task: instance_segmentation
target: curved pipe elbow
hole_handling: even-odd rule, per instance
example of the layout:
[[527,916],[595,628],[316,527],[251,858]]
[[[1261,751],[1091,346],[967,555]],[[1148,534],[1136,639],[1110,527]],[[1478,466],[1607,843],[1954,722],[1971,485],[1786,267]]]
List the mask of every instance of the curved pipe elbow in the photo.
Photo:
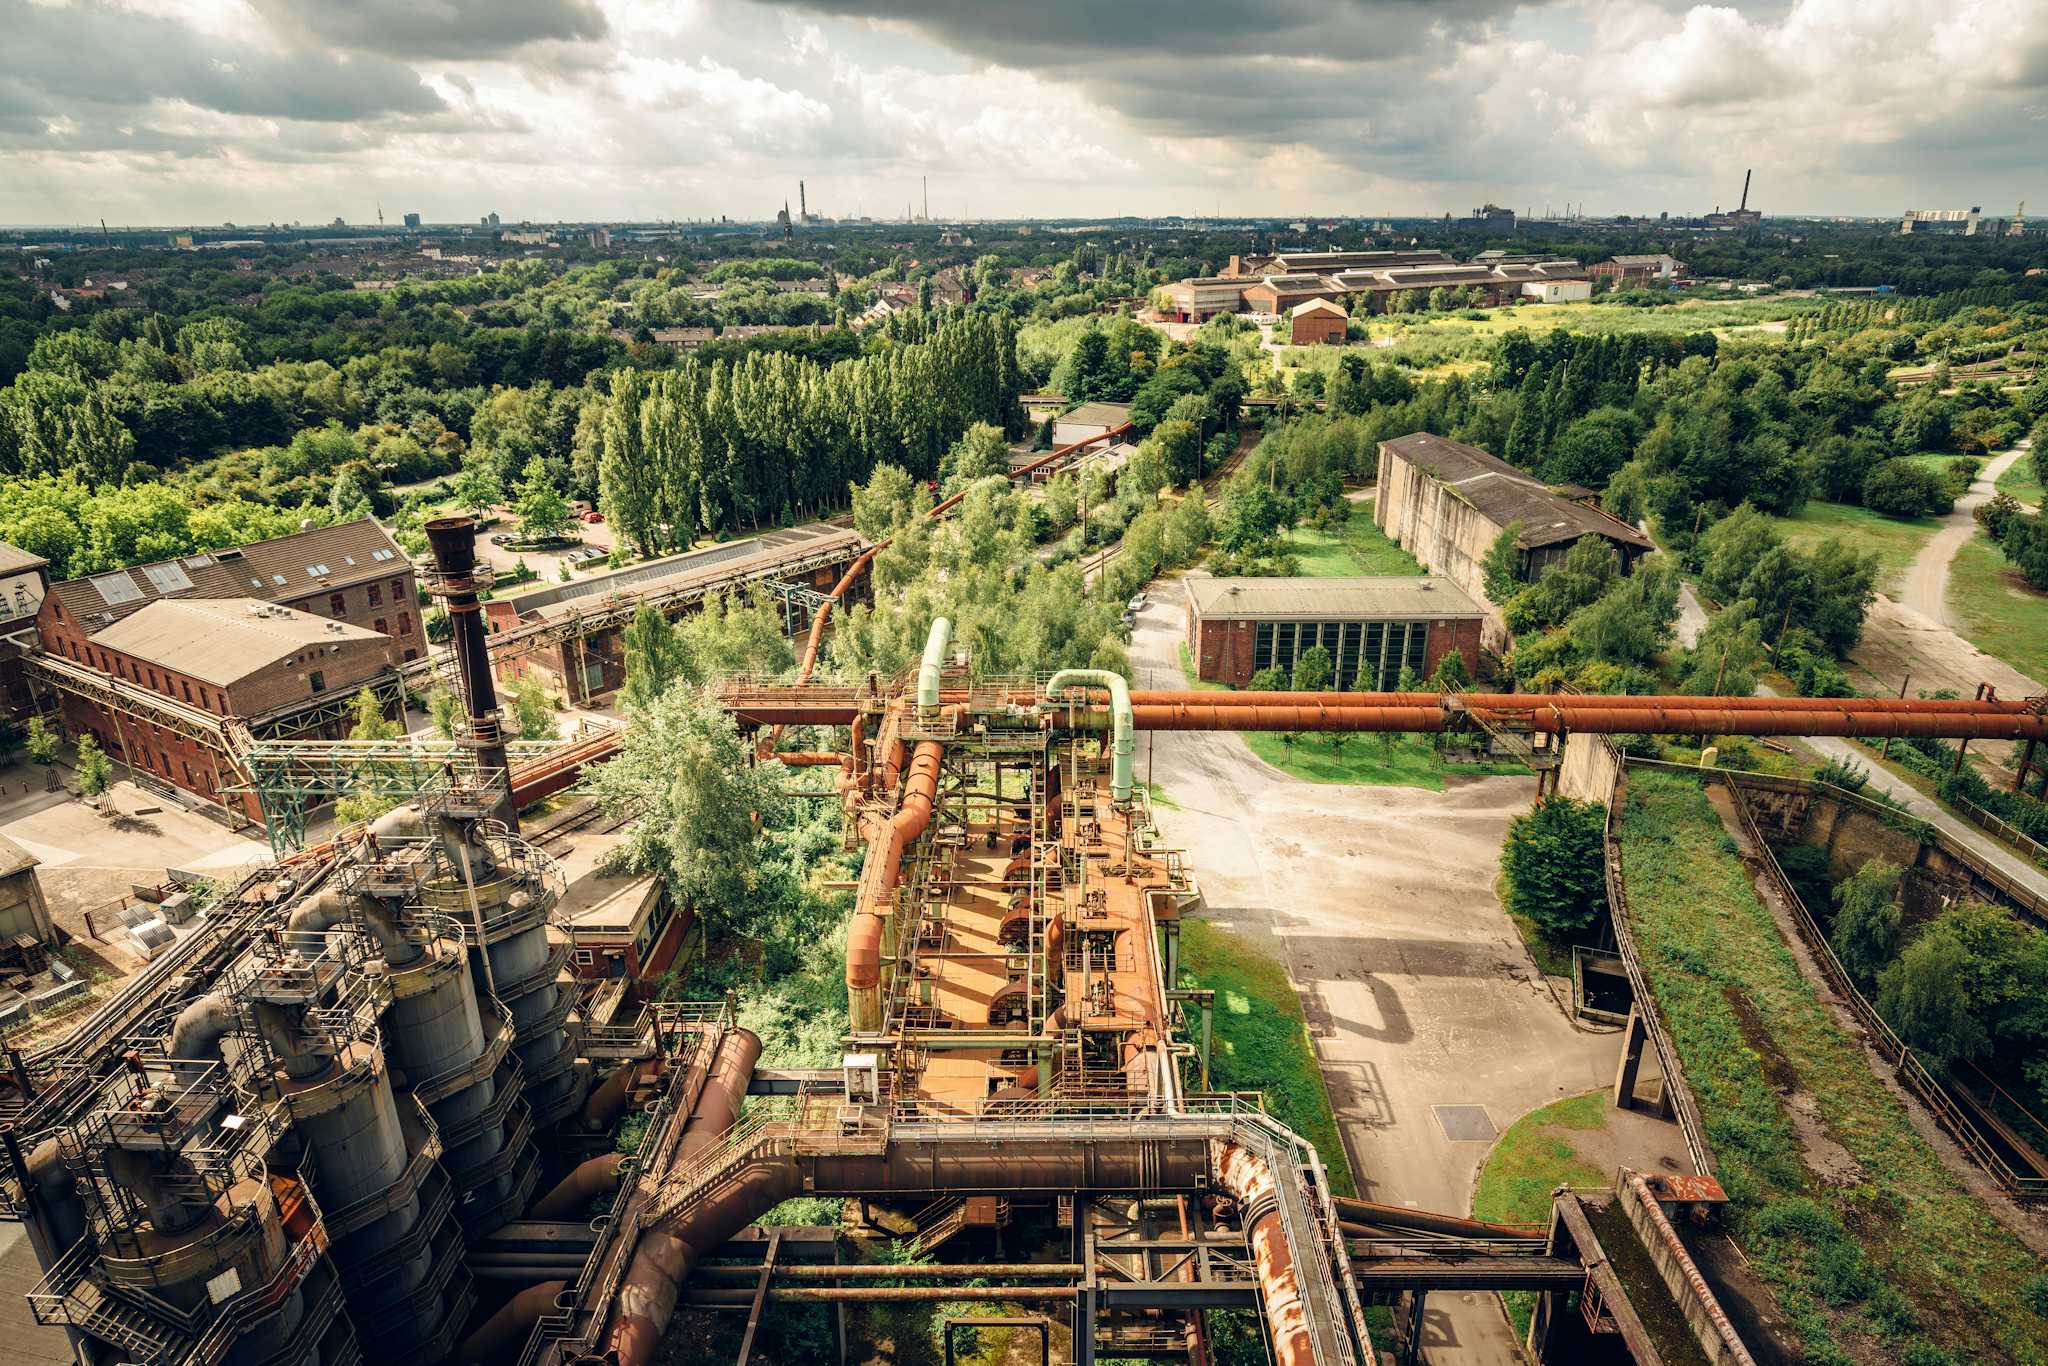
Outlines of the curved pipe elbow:
[[535,1284],[515,1295],[463,1342],[456,1359],[460,1366],[480,1366],[511,1357],[539,1319],[554,1306],[566,1283],[560,1279]]
[[238,1018],[234,998],[223,992],[214,992],[189,1003],[176,1017],[166,1044],[166,1056],[176,1059],[221,1060],[221,1039],[235,1027]]
[[1132,800],[1134,786],[1135,722],[1127,681],[1120,675],[1109,670],[1091,669],[1069,669],[1056,672],[1045,686],[1048,701],[1058,699],[1069,687],[1092,686],[1106,688],[1110,694],[1113,725],[1112,748],[1112,799],[1120,805]]

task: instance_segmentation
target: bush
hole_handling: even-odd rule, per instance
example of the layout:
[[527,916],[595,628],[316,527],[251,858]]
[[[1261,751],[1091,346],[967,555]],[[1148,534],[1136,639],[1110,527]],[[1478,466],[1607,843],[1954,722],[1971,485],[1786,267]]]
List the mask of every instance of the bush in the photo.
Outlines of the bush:
[[1952,509],[1954,500],[1939,473],[1924,465],[1906,459],[1890,459],[1875,466],[1865,478],[1862,489],[1862,500],[1865,507],[1886,516],[1905,518],[1943,514]]
[[1510,910],[1536,924],[1546,937],[1562,942],[1590,928],[1606,911],[1604,864],[1604,809],[1596,803],[1551,796],[1511,823],[1500,863],[1508,882]]

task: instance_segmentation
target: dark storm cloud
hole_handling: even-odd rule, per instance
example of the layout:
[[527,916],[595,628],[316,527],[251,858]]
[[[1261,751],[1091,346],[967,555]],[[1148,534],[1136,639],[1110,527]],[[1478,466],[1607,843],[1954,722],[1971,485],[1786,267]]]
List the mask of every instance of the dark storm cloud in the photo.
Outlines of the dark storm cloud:
[[0,0],[1,72],[50,118],[78,118],[92,110],[131,109],[161,101],[180,101],[217,113],[320,122],[360,120],[431,113],[445,108],[442,99],[408,66],[372,56],[345,57],[318,50],[277,53],[247,50],[216,42],[172,21],[97,4],[58,8]]
[[1091,0],[1053,0],[1030,4],[985,0],[760,0],[771,7],[830,17],[901,23],[967,57],[1076,87],[1142,133],[1161,138],[1201,137],[1249,148],[1312,143],[1338,162],[1385,175],[1425,168],[1454,148],[1469,149],[1474,113],[1459,84],[1444,77],[1461,43],[1482,36],[1522,7],[1513,0],[1220,0],[1145,0],[1108,6]]
[[589,42],[606,36],[608,25],[593,0],[356,0],[348,4],[333,0],[256,0],[256,7],[283,30],[307,32],[324,41],[352,50],[375,52],[402,59],[427,58],[474,60],[500,57],[532,44]]
[[[1136,57],[1296,57],[1348,62],[1400,56],[1433,31],[1471,30],[1521,9],[1519,0],[1234,0],[1128,0],[1110,5],[1099,0],[1047,0],[1022,4],[1012,0],[762,0],[770,5],[841,18],[906,22],[958,51],[1010,67],[1061,71]],[[1132,79],[1173,78],[1171,66],[1155,71],[1125,69]],[[1211,92],[1191,85],[1185,91],[1194,102]]]

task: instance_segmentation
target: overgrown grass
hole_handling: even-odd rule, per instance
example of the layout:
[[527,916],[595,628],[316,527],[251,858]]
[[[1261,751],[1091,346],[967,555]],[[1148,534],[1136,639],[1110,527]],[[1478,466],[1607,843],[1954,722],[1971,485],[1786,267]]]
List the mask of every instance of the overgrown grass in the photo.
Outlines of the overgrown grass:
[[1379,735],[1351,735],[1341,749],[1332,749],[1328,733],[1312,733],[1290,740],[1277,733],[1247,732],[1243,738],[1256,757],[1293,777],[1309,782],[1399,786],[1443,790],[1443,769],[1427,736],[1387,733],[1391,743],[1383,743]]
[[[1623,865],[1645,968],[1702,1111],[1744,1252],[1778,1296],[1813,1362],[1843,1363],[1885,1353],[1911,1361],[2039,1362],[2048,1359],[2048,1320],[2024,1306],[2025,1287],[2040,1265],[1941,1162],[1800,973],[1701,788],[1691,777],[1641,771],[1630,776],[1621,834]],[[1840,1147],[1824,1180],[1808,1166],[1809,1146],[1822,1138]],[[1804,1136],[1783,1096],[1792,1088],[1810,1098]]]
[[1886,517],[1858,506],[1811,500],[1796,515],[1769,519],[1791,547],[1807,550],[1827,539],[1840,539],[1859,552],[1876,551],[1880,569],[1877,586],[1881,592],[1894,593],[1906,567],[1939,527],[1934,518],[1899,519]]
[[[1569,1133],[1605,1130],[1609,1114],[1607,1092],[1598,1091],[1545,1106],[1518,1120],[1503,1133],[1486,1159],[1473,1200],[1473,1217],[1491,1222],[1547,1226],[1552,1206],[1551,1192],[1560,1185],[1582,1188],[1605,1188],[1609,1179],[1605,1170],[1580,1158]],[[1508,1292],[1501,1297],[1519,1339],[1526,1339],[1537,1296],[1532,1292]]]
[[1297,992],[1282,965],[1245,938],[1196,918],[1182,922],[1180,986],[1215,991],[1211,1079],[1214,1089],[1264,1092],[1268,1111],[1315,1146],[1322,1158],[1334,1194],[1355,1196],[1355,1184]]
[[1534,1111],[1512,1124],[1498,1139],[1481,1172],[1473,1203],[1473,1217],[1497,1223],[1547,1226],[1552,1206],[1551,1193],[1559,1184],[1579,1188],[1605,1188],[1609,1183],[1609,1173],[1579,1157],[1569,1133],[1605,1131],[1610,1116],[1607,1093],[1603,1090],[1557,1102]]
[[1995,485],[1996,489],[2038,509],[2044,501],[2044,489],[2036,473],[2030,452],[2016,461],[2000,476]]
[[2048,681],[2048,594],[2032,588],[1991,542],[1980,534],[1963,543],[1952,560],[1946,601],[1967,641],[2037,681]]
[[1375,524],[1370,504],[1352,502],[1344,527],[1335,531],[1306,527],[1295,528],[1285,537],[1296,555],[1302,577],[1334,577],[1390,575],[1415,576],[1425,572],[1414,556],[1394,542]]

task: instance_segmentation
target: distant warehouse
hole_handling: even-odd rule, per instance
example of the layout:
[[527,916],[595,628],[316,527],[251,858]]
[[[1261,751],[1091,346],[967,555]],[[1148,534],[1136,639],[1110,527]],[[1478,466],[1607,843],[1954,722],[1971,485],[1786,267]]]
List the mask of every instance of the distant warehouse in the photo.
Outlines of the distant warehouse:
[[1373,576],[1320,578],[1186,578],[1186,634],[1200,680],[1244,687],[1258,671],[1274,667],[1289,675],[1300,656],[1319,643],[1332,654],[1335,689],[1394,690],[1404,668],[1424,679],[1450,651],[1461,653],[1468,676],[1476,674],[1486,609],[1450,580],[1440,576]]
[[[1380,443],[1375,518],[1381,529],[1430,569],[1448,577],[1475,599],[1484,600],[1483,560],[1504,529],[1519,523],[1517,579],[1531,582],[1585,536],[1597,536],[1613,545],[1625,573],[1654,545],[1644,533],[1602,511],[1586,490],[1552,489],[1533,476],[1476,447],[1424,432]],[[1491,648],[1506,636],[1497,611],[1488,610],[1492,626],[1487,643]]]

